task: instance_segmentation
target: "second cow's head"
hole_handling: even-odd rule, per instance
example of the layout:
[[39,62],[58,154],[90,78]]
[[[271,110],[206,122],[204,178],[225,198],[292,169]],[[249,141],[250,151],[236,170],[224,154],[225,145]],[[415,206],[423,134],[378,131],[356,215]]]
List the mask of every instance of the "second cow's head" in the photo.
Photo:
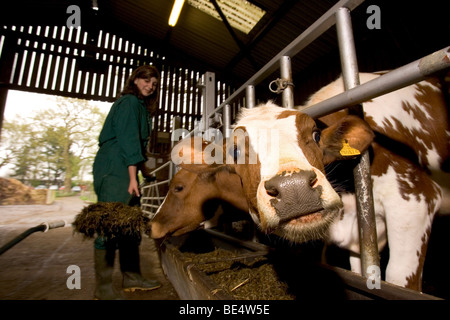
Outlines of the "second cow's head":
[[273,232],[295,242],[302,242],[323,237],[330,224],[338,215],[342,209],[342,201],[327,179],[325,173],[325,166],[334,161],[352,158],[365,151],[372,142],[374,135],[367,123],[355,116],[345,116],[331,125],[323,128],[319,123],[300,111],[284,109],[269,102],[252,109],[245,109],[240,116],[233,131],[232,137],[224,145],[202,144],[196,147],[193,139],[182,142],[175,150],[176,157],[189,149],[189,157],[179,157],[177,162],[172,152],[172,159],[183,168],[196,173],[211,174],[226,169],[232,174],[236,174],[240,177],[245,196],[248,202],[250,213],[263,232]]

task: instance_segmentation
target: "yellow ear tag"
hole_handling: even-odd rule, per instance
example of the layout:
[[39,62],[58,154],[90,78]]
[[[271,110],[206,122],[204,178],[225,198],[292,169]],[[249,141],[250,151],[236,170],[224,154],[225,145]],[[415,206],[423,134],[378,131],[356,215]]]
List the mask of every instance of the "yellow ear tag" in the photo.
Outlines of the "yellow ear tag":
[[361,154],[359,150],[354,148],[349,145],[348,140],[344,139],[343,142],[343,146],[341,150],[340,149],[340,154],[343,156],[354,156],[359,155]]

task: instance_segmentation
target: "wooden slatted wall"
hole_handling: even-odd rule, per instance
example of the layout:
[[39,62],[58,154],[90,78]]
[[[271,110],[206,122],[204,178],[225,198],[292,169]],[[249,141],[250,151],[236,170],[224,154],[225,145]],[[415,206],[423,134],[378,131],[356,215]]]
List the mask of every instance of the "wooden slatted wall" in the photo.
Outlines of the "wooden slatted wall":
[[[104,31],[99,31],[95,37],[90,38],[88,33],[80,28],[54,27],[17,27],[12,26],[0,28],[0,57],[1,65],[12,69],[9,83],[1,85],[10,89],[64,96],[91,100],[114,101],[133,69],[144,64],[151,64],[157,66],[161,73],[161,86],[158,112],[154,118],[153,132],[156,146],[156,132],[171,132],[170,127],[174,116],[181,117],[181,127],[192,131],[197,120],[201,118],[203,109],[200,89],[198,85],[205,70],[195,70],[185,67],[173,66],[161,55],[147,47],[127,40]],[[232,93],[232,89],[224,83],[217,80],[217,101],[218,105]],[[165,152],[160,148],[155,146],[154,152]],[[237,113],[238,106],[234,106],[233,114]]]

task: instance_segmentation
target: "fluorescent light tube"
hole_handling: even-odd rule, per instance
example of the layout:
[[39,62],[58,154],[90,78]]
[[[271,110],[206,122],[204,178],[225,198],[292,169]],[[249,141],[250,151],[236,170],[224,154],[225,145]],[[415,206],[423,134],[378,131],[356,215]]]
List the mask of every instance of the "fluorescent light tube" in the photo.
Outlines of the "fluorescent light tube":
[[169,20],[169,25],[173,27],[176,25],[177,21],[182,9],[184,2],[184,0],[175,0],[172,10]]

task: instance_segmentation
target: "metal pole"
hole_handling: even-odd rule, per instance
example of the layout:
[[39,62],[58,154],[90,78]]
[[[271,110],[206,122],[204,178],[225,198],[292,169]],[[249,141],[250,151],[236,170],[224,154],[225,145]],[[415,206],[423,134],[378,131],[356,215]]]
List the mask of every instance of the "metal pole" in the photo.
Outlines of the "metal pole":
[[346,107],[354,105],[418,82],[422,80],[436,72],[446,69],[450,67],[450,46],[449,46],[408,64],[398,68],[368,82],[344,92],[324,101],[311,106],[305,107],[300,110],[314,118],[320,117],[340,110]]
[[281,81],[285,84],[285,88],[282,92],[282,106],[289,109],[294,109],[294,89],[292,77],[292,73],[291,60],[289,56],[282,56],[280,60],[280,71]]
[[216,100],[216,93],[215,95],[216,90],[215,73],[213,72],[206,72],[203,76],[202,98],[204,106],[203,107],[202,126],[201,131],[204,132],[209,128],[210,122],[209,120],[212,114],[214,114]]
[[228,104],[224,106],[223,113],[223,131],[222,133],[224,138],[227,139],[230,137],[231,133],[231,106]]
[[251,85],[248,85],[246,88],[246,108],[254,108],[256,104],[255,93],[255,86]]
[[[367,278],[370,275],[367,269],[370,266],[380,266],[376,228],[370,169],[370,160],[368,150],[362,154],[359,164],[354,169],[355,190],[356,197],[360,244],[361,266],[361,270],[362,276]],[[340,8],[336,13],[336,22],[341,62],[345,90],[351,89],[359,85],[359,74],[355,49],[353,35],[350,11],[346,8]],[[363,118],[363,111],[361,106],[355,110]]]
[[339,44],[341,66],[344,82],[344,87],[346,91],[357,86],[360,84],[359,79],[359,74],[356,53],[354,42],[350,12],[347,8],[340,8],[336,13],[336,25]]

